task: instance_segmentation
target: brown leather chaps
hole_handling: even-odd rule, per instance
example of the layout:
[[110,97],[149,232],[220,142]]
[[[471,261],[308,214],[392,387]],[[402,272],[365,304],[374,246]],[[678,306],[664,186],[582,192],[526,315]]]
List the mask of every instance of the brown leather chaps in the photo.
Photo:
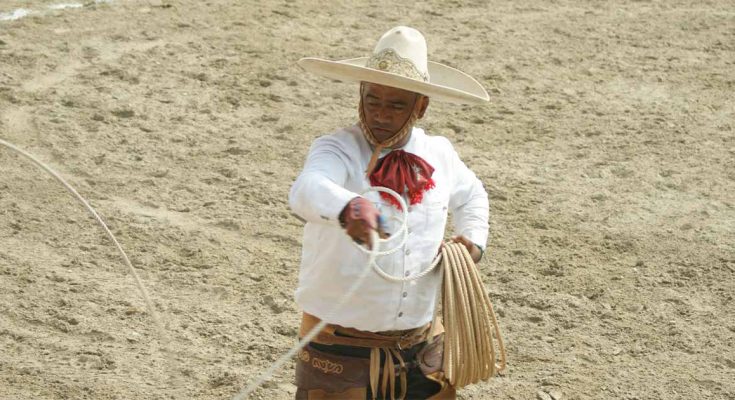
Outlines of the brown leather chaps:
[[[397,399],[456,399],[455,389],[445,379],[442,371],[443,341],[442,326],[432,330],[429,325],[412,330],[384,332],[367,332],[328,324],[298,355],[296,367],[296,399],[305,400],[337,399],[344,400]],[[299,336],[304,337],[319,321],[317,317],[304,313]]]

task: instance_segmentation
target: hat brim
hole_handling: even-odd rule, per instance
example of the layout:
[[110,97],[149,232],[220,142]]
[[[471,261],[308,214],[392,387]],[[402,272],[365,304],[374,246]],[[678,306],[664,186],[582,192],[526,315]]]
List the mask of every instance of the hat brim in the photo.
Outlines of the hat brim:
[[364,57],[338,61],[333,61],[309,57],[298,61],[299,65],[306,71],[325,77],[342,81],[359,82],[369,82],[419,93],[437,100],[463,104],[482,103],[489,101],[489,95],[475,79],[459,70],[436,62],[428,61],[428,70],[430,81],[426,82],[383,71],[365,67],[368,57]]

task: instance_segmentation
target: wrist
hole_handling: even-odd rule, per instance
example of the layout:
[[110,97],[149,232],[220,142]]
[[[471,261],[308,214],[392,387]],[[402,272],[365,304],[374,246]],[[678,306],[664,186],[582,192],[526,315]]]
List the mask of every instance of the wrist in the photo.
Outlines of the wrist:
[[347,224],[346,217],[352,202],[356,199],[360,197],[359,196],[351,199],[347,203],[343,208],[340,213],[338,217],[338,219],[339,223],[342,228],[345,228]]
[[482,258],[484,256],[484,252],[485,252],[481,246],[479,244],[473,243],[474,246],[479,250],[479,254],[480,254],[478,259],[477,262],[479,262]]

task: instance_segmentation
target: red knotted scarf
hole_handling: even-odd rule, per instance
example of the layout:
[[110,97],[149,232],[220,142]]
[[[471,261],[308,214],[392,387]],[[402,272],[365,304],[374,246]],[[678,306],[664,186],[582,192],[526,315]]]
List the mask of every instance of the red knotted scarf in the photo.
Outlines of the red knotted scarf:
[[[373,171],[369,177],[372,186],[381,186],[389,188],[400,194],[408,193],[409,205],[420,203],[422,201],[424,193],[435,186],[432,176],[434,169],[431,165],[419,156],[400,150],[394,150],[378,161]],[[381,192],[381,197],[400,209],[400,205],[396,199],[392,196]]]

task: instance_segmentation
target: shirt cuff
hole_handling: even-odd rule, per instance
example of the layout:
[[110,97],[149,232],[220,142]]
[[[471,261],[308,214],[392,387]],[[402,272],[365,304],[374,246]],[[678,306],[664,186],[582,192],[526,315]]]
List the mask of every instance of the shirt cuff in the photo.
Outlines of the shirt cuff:
[[475,243],[473,243],[479,250],[481,255],[480,256],[480,261],[484,255],[485,251],[479,244]]
[[341,190],[336,190],[326,191],[317,195],[313,203],[316,205],[315,210],[321,222],[337,226],[341,226],[339,218],[340,214],[346,205],[353,199],[359,195],[348,190],[343,189]]
[[487,231],[473,229],[475,230],[467,230],[460,233],[460,234],[468,239],[473,243],[483,252],[485,251],[488,237],[489,236]]

